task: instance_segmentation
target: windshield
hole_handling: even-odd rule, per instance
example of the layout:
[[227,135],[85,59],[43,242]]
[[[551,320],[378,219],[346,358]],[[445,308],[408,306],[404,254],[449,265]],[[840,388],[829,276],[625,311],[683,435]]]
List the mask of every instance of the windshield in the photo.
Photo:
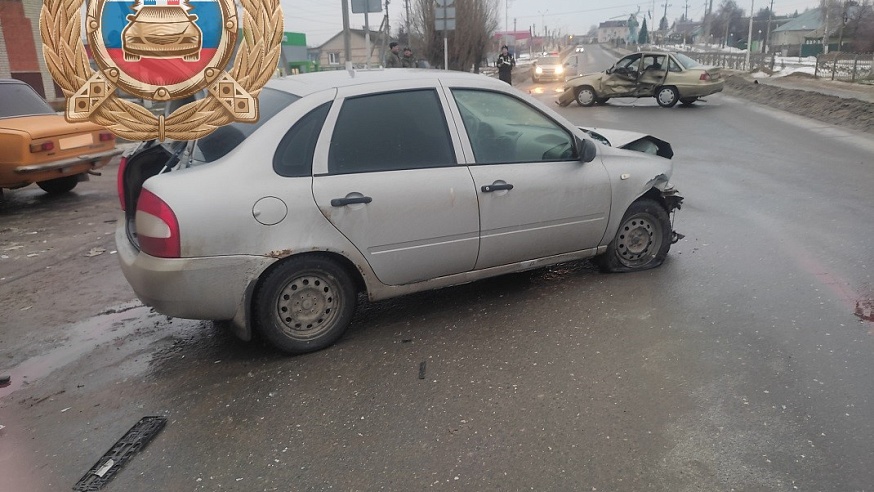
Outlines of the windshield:
[[0,86],[0,118],[4,118],[31,115],[35,115],[54,114],[55,112],[30,86],[18,83],[2,83]]
[[196,141],[192,156],[194,160],[203,163],[212,162],[224,156],[235,148],[265,123],[283,109],[299,99],[300,97],[289,93],[268,88],[264,88],[258,97],[259,113],[259,120],[254,123],[243,123],[237,122],[218,128],[212,133]]
[[558,57],[543,57],[539,59],[538,58],[537,63],[543,65],[556,65],[560,64],[560,61]]
[[702,65],[695,60],[685,55],[679,53],[675,53],[674,56],[679,63],[684,67],[682,68],[688,69],[698,67]]

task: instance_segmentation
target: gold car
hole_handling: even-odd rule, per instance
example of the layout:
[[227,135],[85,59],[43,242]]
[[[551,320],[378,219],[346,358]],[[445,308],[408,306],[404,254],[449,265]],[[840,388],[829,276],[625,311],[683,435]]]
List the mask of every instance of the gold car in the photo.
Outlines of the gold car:
[[672,107],[678,102],[684,105],[691,105],[700,98],[722,91],[724,83],[721,76],[721,67],[705,66],[680,53],[658,52],[639,52],[626,55],[604,72],[584,75],[568,80],[565,84],[565,89],[557,101],[560,106],[566,106],[575,100],[581,106],[590,106],[597,103],[602,104],[613,97],[654,97],[661,107]]
[[104,166],[115,156],[123,152],[115,147],[115,135],[92,123],[69,123],[52,109],[30,86],[18,80],[0,79],[0,190],[19,188],[34,183],[50,194],[69,192],[82,180],[87,179],[87,173]]
[[138,12],[127,16],[129,23],[122,31],[122,45],[125,61],[138,61],[141,57],[160,58],[182,58],[186,61],[199,61],[202,44],[202,32],[195,22],[199,16],[189,15],[184,8],[176,6],[143,6]]

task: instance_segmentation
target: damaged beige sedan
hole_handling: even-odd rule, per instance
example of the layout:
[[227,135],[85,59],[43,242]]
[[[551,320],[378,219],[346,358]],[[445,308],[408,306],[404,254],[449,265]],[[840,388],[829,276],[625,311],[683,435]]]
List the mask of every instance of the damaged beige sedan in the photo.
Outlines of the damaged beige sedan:
[[646,97],[654,97],[659,105],[666,108],[672,107],[678,102],[684,105],[692,105],[701,98],[722,91],[724,84],[720,67],[705,66],[683,54],[664,52],[638,52],[623,57],[604,72],[583,75],[566,81],[564,91],[559,97],[557,103],[561,106],[566,106],[575,101],[581,106],[589,106],[606,103],[610,98],[625,97],[641,98]]
[[349,326],[360,292],[374,301],[590,257],[606,272],[627,272],[661,266],[677,236],[671,218],[683,199],[671,183],[673,151],[668,143],[646,134],[580,129],[532,97],[494,79],[459,72],[400,70],[321,72],[271,80],[259,95],[261,114],[257,124],[232,123],[195,142],[147,142],[125,159],[119,170],[122,214],[115,236],[122,270],[139,298],[162,314],[184,318],[230,321],[236,333],[247,341],[255,330],[280,350],[299,354],[334,344]]

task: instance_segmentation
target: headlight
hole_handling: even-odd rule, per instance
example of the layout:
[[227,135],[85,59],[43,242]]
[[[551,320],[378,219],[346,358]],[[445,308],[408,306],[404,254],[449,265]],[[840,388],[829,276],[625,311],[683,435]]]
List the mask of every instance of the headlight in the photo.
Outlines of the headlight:
[[562,74],[564,72],[564,68],[562,66],[558,66],[555,71],[556,74]]
[[535,69],[535,73],[538,74],[542,74],[543,71],[541,67],[536,67]]

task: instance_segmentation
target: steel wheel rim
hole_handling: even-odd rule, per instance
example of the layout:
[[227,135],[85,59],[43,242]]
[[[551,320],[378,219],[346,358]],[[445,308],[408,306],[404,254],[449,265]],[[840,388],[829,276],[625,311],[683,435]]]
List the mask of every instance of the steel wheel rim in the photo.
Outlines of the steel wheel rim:
[[664,88],[659,91],[658,99],[661,103],[667,105],[671,103],[674,99],[674,93],[671,89]]
[[342,312],[343,300],[339,283],[336,279],[325,275],[313,274],[307,274],[298,276],[290,280],[278,295],[274,315],[279,325],[288,336],[295,339],[311,339],[316,338],[331,330]]
[[662,245],[662,237],[661,224],[648,214],[636,214],[628,219],[623,223],[617,236],[616,250],[619,261],[627,267],[635,267],[647,264],[656,256]]
[[594,102],[594,92],[588,89],[582,89],[578,94],[577,98],[579,103],[583,105],[587,105]]

